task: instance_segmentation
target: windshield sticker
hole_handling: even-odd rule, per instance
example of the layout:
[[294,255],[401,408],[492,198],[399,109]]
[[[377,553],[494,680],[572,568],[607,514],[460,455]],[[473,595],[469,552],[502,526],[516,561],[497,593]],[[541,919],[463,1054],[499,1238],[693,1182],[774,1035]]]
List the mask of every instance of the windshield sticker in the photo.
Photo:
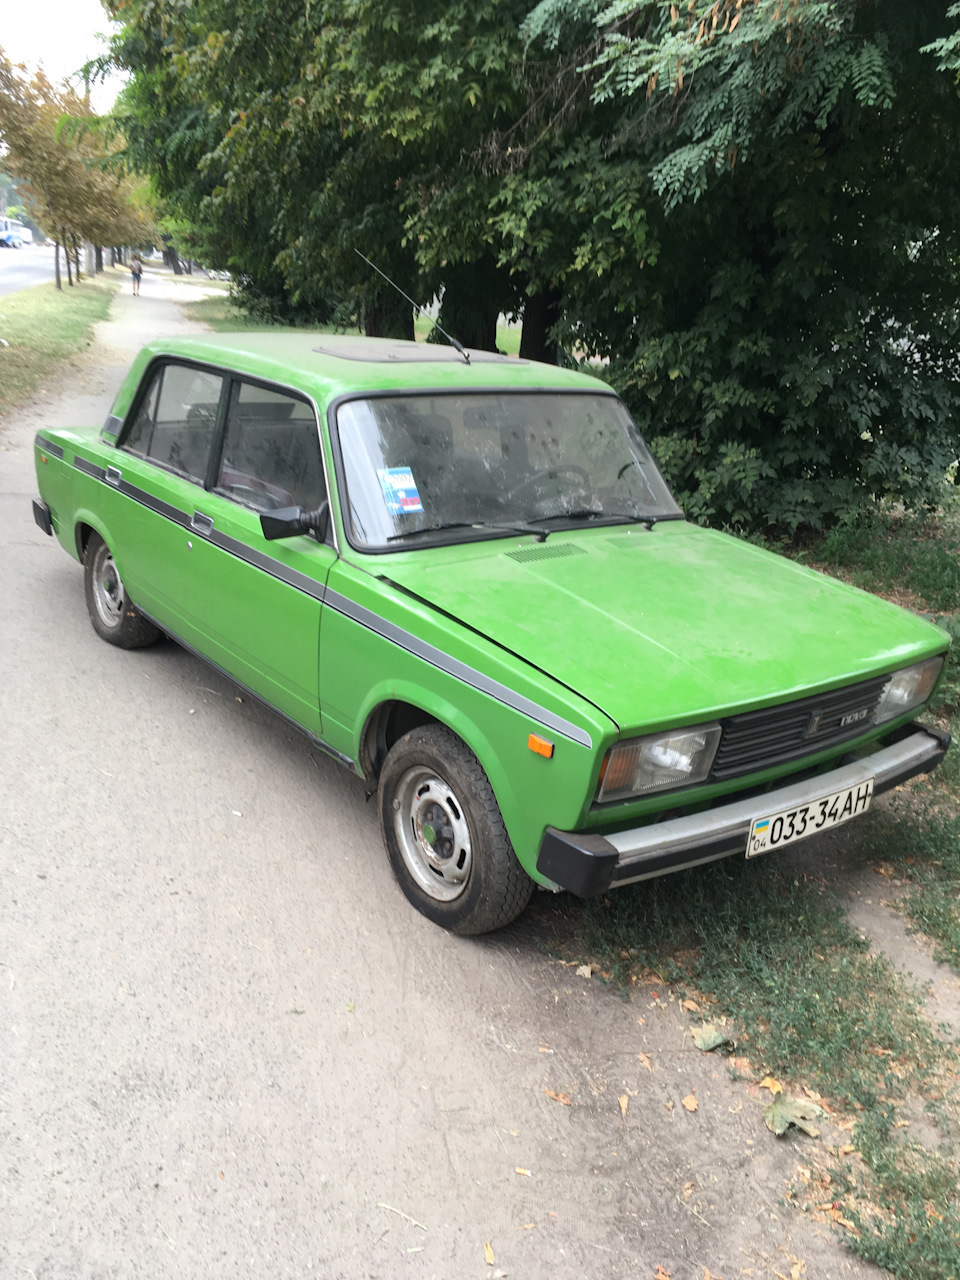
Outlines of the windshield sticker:
[[377,470],[377,472],[388,513],[392,515],[423,512],[422,502],[410,467],[395,467]]

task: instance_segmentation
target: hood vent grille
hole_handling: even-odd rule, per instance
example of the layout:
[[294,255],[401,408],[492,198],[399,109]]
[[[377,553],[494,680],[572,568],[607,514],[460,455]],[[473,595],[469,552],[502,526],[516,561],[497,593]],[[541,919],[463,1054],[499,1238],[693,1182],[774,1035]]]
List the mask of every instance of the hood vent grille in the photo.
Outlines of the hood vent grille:
[[507,557],[515,561],[523,563],[539,560],[559,558],[587,554],[585,550],[577,544],[569,543],[551,543],[504,553]]

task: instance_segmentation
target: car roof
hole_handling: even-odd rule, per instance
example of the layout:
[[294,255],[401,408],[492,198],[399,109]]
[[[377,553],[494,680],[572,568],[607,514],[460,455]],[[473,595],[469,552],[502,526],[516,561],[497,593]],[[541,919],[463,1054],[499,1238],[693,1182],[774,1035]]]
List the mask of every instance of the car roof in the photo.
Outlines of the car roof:
[[145,350],[153,357],[167,355],[196,360],[294,388],[326,400],[349,394],[383,391],[517,389],[571,389],[611,393],[611,388],[599,379],[572,370],[484,351],[469,350],[469,363],[460,352],[448,345],[295,330],[277,332],[193,335],[152,342]]

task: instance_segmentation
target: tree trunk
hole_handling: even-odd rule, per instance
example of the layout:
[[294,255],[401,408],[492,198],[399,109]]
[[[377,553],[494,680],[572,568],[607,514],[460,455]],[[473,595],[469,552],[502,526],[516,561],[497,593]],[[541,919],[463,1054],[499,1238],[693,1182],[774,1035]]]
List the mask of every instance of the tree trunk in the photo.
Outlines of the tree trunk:
[[66,263],[68,282],[68,287],[73,287],[73,280],[71,266],[69,245],[65,228],[61,228],[61,233],[64,249],[64,255]]
[[414,319],[412,307],[400,295],[390,292],[378,296],[373,303],[365,307],[362,314],[362,322],[365,335],[369,337],[382,337],[414,340]]
[[59,238],[55,235],[55,275],[56,287],[58,291],[62,291],[62,285],[60,261],[60,243]]
[[163,256],[164,260],[173,270],[178,277],[184,273],[176,247],[169,246],[163,249]]
[[[493,261],[486,259],[471,263],[459,263],[448,268],[438,324],[465,347],[496,352],[497,325],[498,317],[509,297],[509,287]],[[431,340],[439,340],[435,332]]]
[[97,274],[102,273],[104,269],[103,252],[102,246],[98,245],[95,246],[95,267]]
[[520,358],[554,364],[558,364],[559,350],[557,344],[550,335],[550,331],[560,318],[560,295],[557,289],[548,288],[528,297],[524,308],[520,349]]
[[72,237],[73,243],[74,263],[77,283],[79,284],[82,278],[81,273],[79,239],[75,236]]

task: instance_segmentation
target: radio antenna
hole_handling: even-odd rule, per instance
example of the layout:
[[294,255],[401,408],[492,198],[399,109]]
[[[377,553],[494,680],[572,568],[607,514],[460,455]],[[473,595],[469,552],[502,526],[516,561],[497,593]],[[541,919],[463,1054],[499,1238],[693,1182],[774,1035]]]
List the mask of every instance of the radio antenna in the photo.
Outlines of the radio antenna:
[[[384,272],[358,249],[354,251],[374,270],[388,282],[415,310],[418,315],[427,313],[423,307],[412,299]],[[443,329],[428,313],[426,317],[433,327],[437,329],[450,344],[463,358],[469,366],[470,360],[469,354],[459,341]]]

